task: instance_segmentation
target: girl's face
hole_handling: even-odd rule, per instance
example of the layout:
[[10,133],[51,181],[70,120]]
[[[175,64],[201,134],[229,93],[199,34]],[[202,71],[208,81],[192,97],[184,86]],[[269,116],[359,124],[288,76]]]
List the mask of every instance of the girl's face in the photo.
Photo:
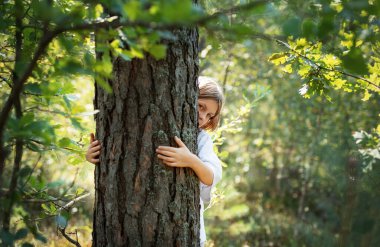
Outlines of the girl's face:
[[212,99],[198,99],[198,123],[199,123],[198,127],[201,128],[207,124],[212,118],[216,116],[216,113],[218,109],[218,102]]

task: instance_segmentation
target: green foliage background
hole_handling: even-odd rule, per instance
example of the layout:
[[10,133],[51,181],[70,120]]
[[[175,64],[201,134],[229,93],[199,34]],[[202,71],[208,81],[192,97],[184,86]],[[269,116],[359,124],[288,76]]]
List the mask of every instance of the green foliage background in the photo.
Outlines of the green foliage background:
[[[62,229],[83,245],[91,245],[93,193],[93,166],[85,162],[84,153],[87,148],[89,133],[94,131],[93,114],[97,113],[92,104],[94,79],[108,90],[107,78],[112,77],[111,56],[104,55],[102,60],[95,60],[94,29],[100,39],[109,41],[107,45],[96,47],[97,51],[122,57],[127,60],[145,57],[148,53],[158,59],[165,57],[166,47],[160,40],[174,39],[168,29],[172,27],[196,25],[200,27],[200,56],[201,74],[217,78],[224,88],[226,99],[221,126],[213,136],[218,154],[224,164],[223,179],[215,192],[214,200],[206,211],[206,228],[210,246],[380,246],[380,205],[378,188],[380,179],[380,128],[379,121],[380,53],[379,24],[380,2],[372,0],[348,1],[302,0],[284,1],[201,1],[199,5],[192,5],[190,1],[33,1],[4,1],[0,8],[0,108],[3,110],[12,90],[32,62],[43,40],[53,35],[24,84],[20,97],[22,115],[11,112],[4,127],[3,144],[6,156],[4,172],[0,178],[2,214],[11,207],[10,229],[0,231],[0,240],[3,245],[71,245],[55,229]],[[15,148],[18,140],[22,140],[23,152],[20,170],[14,170]],[[11,190],[11,179],[17,176],[17,187]],[[17,31],[22,37],[21,45],[17,40]]]

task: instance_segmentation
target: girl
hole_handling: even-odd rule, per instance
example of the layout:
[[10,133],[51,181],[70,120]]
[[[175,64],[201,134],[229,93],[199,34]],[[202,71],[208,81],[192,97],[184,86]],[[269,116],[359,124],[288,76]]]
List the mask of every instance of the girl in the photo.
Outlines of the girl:
[[[172,167],[190,167],[196,174],[200,181],[200,202],[201,206],[200,217],[200,240],[201,246],[204,246],[206,239],[203,216],[204,206],[204,202],[209,202],[211,198],[211,189],[221,180],[222,174],[222,169],[220,161],[213,150],[213,143],[210,137],[205,130],[214,131],[218,126],[224,99],[222,89],[213,78],[200,76],[198,80],[199,91],[198,104],[198,126],[199,130],[197,142],[198,147],[198,151],[197,155],[191,153],[184,143],[177,137],[174,138],[179,147],[159,146],[156,150],[157,156],[165,164]],[[98,140],[94,140],[94,134],[91,132],[90,139],[91,143],[86,154],[86,160],[94,164],[100,162],[97,157],[100,153],[101,146]]]

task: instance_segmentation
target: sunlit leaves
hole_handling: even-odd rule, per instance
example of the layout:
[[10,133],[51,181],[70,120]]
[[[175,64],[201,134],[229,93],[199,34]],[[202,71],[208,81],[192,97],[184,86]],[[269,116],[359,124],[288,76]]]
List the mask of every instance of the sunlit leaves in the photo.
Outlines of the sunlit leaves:
[[[283,71],[287,73],[296,72],[302,79],[306,80],[307,90],[302,89],[300,94],[305,97],[309,97],[314,94],[324,95],[329,99],[328,93],[331,88],[348,92],[359,91],[364,93],[363,99],[366,100],[370,97],[370,92],[379,90],[375,85],[377,82],[375,70],[373,66],[370,68],[372,72],[372,79],[371,83],[356,78],[356,83],[352,83],[353,77],[358,74],[366,73],[367,65],[363,59],[361,51],[357,48],[354,48],[341,59],[337,55],[330,53],[325,53],[321,42],[313,43],[309,42],[304,38],[294,40],[289,38],[288,43],[281,43],[289,50],[281,53],[274,53],[269,59],[274,65],[282,65]],[[352,71],[355,73],[351,76],[343,71],[347,68],[352,68],[348,71]],[[373,58],[374,62],[377,59]]]
[[102,5],[101,4],[97,4],[95,7],[95,16],[93,17],[98,18],[103,14],[104,10]]
[[277,53],[273,54],[271,57],[270,56],[268,60],[272,62],[273,64],[278,65],[284,64],[287,60],[287,58],[288,54],[286,53]]

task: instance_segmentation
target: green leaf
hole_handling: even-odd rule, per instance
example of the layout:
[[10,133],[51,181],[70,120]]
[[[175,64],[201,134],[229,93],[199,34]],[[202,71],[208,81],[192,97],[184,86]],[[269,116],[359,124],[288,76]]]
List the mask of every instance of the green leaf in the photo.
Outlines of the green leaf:
[[70,118],[72,125],[79,130],[83,130],[81,131],[85,130],[81,123],[80,123],[79,119],[75,118],[71,117],[73,118]]
[[140,1],[133,0],[128,2],[124,5],[123,9],[127,15],[128,17],[131,21],[135,21],[139,15],[139,14],[141,11],[141,5]]
[[32,169],[28,166],[23,167],[21,170],[20,168],[19,175],[21,178],[24,177],[28,176],[32,171]]
[[41,207],[45,210],[45,213],[50,213],[50,208],[44,203],[42,205],[41,203]]
[[27,148],[31,150],[32,151],[36,152],[40,152],[44,150],[39,147],[41,146],[39,146],[33,142],[27,142],[26,144]]
[[102,14],[104,10],[103,11],[103,6],[101,4],[97,4],[95,7],[95,18],[99,18]]
[[159,9],[162,20],[166,22],[180,22],[178,21],[184,22],[192,20],[192,19],[198,17],[192,11],[192,6],[193,8],[192,2],[189,0],[182,0],[178,1],[160,1]]
[[50,203],[50,212],[54,214],[57,210],[56,206],[52,203]]
[[40,89],[40,84],[38,83],[29,83],[25,85],[24,90],[26,92],[36,94],[41,94],[42,92],[41,87]]
[[81,195],[85,190],[82,188],[78,188],[76,191],[76,195]]
[[26,237],[28,233],[28,229],[24,228],[20,229],[16,232],[14,239],[16,240],[19,240]]
[[47,238],[42,235],[43,234],[38,233],[34,233],[34,237],[41,242],[46,243],[47,243]]
[[69,110],[72,110],[70,101],[66,95],[64,95],[63,98],[65,103]]
[[28,114],[23,115],[19,122],[20,127],[21,126],[25,126],[32,123],[34,121],[35,117],[34,113],[30,112],[32,113],[26,113]]
[[299,18],[295,17],[288,20],[284,23],[282,27],[284,35],[289,36],[299,37],[301,33],[301,22]]
[[302,36],[306,37],[309,40],[315,37],[315,36],[317,32],[317,26],[315,22],[311,19],[305,19],[302,24]]
[[77,165],[85,161],[84,157],[82,153],[79,154],[81,155],[75,154],[70,156],[68,159],[69,164],[73,165]]
[[237,24],[230,26],[230,24],[229,23],[225,23],[227,24],[226,28],[232,31],[233,35],[236,35],[237,37],[238,38],[242,36],[252,34],[253,32],[252,28],[246,25],[241,24]]
[[[51,188],[56,188],[64,185],[65,183],[65,181],[61,180],[57,180],[59,181],[55,181],[47,183],[45,187],[50,189]],[[50,208],[52,207],[50,204]]]
[[344,68],[345,68],[351,72],[361,75],[368,74],[367,61],[363,58],[363,54],[361,50],[358,48],[354,48],[346,55],[342,57],[343,64]]
[[126,61],[131,61],[131,56],[128,54],[130,53],[128,53],[123,50],[118,54]]
[[334,17],[332,16],[324,16],[321,20],[318,25],[318,31],[317,33],[319,38],[321,39],[325,39],[328,35],[330,33],[334,30]]
[[58,146],[61,147],[68,147],[72,145],[70,144],[73,144],[72,140],[66,137],[63,138],[58,141]]
[[41,180],[36,178],[37,177],[32,176],[29,181],[30,186],[36,190],[38,191],[44,188],[46,183],[45,180]]
[[271,55],[268,60],[272,62],[273,64],[277,65],[285,63],[287,58],[287,53],[275,53]]
[[155,59],[159,60],[165,58],[166,54],[166,49],[168,48],[164,45],[158,44],[154,45],[152,45],[149,50],[149,54],[150,52],[155,58]]
[[95,82],[101,86],[107,93],[112,93],[112,89],[107,80],[102,77],[98,76],[95,76]]

